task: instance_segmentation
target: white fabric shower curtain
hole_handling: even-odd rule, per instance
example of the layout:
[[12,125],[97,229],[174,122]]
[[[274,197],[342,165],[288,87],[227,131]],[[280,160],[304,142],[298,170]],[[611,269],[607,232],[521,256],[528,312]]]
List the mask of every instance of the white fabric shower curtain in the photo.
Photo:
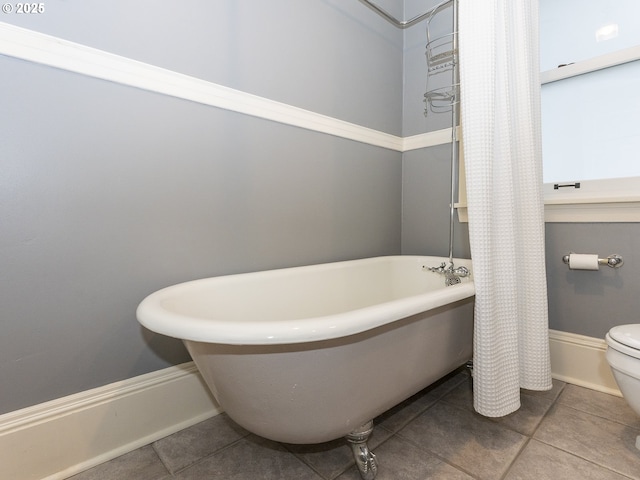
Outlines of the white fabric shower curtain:
[[462,137],[464,146],[470,241],[476,289],[474,348],[474,407],[478,413],[491,417],[504,416],[520,408],[520,389],[547,390],[551,388],[548,328],[548,315],[544,241],[544,209],[542,191],[542,170],[538,36],[538,0],[459,0],[459,31]]

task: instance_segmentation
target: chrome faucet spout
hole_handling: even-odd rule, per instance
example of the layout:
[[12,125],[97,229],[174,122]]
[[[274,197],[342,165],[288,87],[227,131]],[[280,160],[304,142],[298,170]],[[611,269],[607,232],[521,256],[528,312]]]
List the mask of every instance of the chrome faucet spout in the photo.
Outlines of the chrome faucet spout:
[[448,266],[446,262],[442,262],[438,267],[431,267],[423,266],[423,270],[428,270],[436,273],[445,275],[445,285],[449,286],[461,283],[461,277],[467,277],[471,274],[469,270],[466,266],[454,267],[453,262],[450,262]]

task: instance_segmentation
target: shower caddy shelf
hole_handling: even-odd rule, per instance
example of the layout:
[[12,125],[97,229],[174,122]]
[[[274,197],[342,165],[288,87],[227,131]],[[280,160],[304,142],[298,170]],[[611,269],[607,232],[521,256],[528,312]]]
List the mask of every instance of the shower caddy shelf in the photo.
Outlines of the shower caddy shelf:
[[[424,100],[426,104],[424,113],[426,117],[430,109],[433,113],[441,113],[451,111],[454,118],[453,125],[457,125],[457,114],[455,106],[459,101],[458,59],[457,22],[457,0],[444,0],[425,12],[405,21],[399,20],[371,0],[359,0],[376,12],[396,27],[405,29],[427,18],[427,40],[426,53],[428,69],[426,82],[427,86]],[[453,6],[453,32],[431,39],[430,24],[433,18],[443,9],[449,6]],[[429,89],[430,79],[442,79],[446,73],[451,73],[452,80],[445,86]]]
[[[436,113],[442,113],[454,110],[454,106],[459,102],[459,86],[457,66],[458,62],[457,27],[457,19],[454,14],[454,32],[432,38],[431,31],[431,22],[441,8],[435,8],[428,17],[426,31],[427,38],[426,51],[427,70],[426,83],[426,91],[424,95],[425,107],[425,117],[431,112]],[[430,88],[430,84],[438,80],[446,79],[448,75],[450,80],[443,86]],[[442,2],[438,7],[442,7],[451,2]]]

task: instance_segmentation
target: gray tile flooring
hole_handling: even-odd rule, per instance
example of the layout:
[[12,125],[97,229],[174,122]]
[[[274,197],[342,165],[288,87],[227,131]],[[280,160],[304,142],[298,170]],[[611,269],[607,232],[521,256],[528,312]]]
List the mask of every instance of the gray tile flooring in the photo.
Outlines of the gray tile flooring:
[[[466,371],[459,371],[419,393],[375,420],[375,430],[369,444],[379,460],[378,480],[470,480],[519,480],[572,479],[605,480],[640,479],[640,452],[635,447],[636,436],[640,434],[640,419],[620,398],[557,381],[550,392],[522,391],[522,409],[506,417],[491,420],[473,412],[471,382]],[[343,440],[317,445],[285,445],[266,440],[249,433],[222,414],[72,477],[73,480],[200,480],[297,479],[320,480],[357,480],[361,477],[353,463],[350,449]]]

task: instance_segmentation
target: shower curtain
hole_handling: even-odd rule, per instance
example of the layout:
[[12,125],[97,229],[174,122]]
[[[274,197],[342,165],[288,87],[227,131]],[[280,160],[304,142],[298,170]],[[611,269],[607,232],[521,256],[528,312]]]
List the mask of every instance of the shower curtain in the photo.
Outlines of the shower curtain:
[[544,241],[544,209],[542,193],[542,169],[538,48],[538,0],[459,0],[459,33],[462,137],[464,145],[470,242],[476,290],[474,348],[474,407],[478,413],[491,417],[504,416],[520,408],[520,389],[547,390],[551,388]]

